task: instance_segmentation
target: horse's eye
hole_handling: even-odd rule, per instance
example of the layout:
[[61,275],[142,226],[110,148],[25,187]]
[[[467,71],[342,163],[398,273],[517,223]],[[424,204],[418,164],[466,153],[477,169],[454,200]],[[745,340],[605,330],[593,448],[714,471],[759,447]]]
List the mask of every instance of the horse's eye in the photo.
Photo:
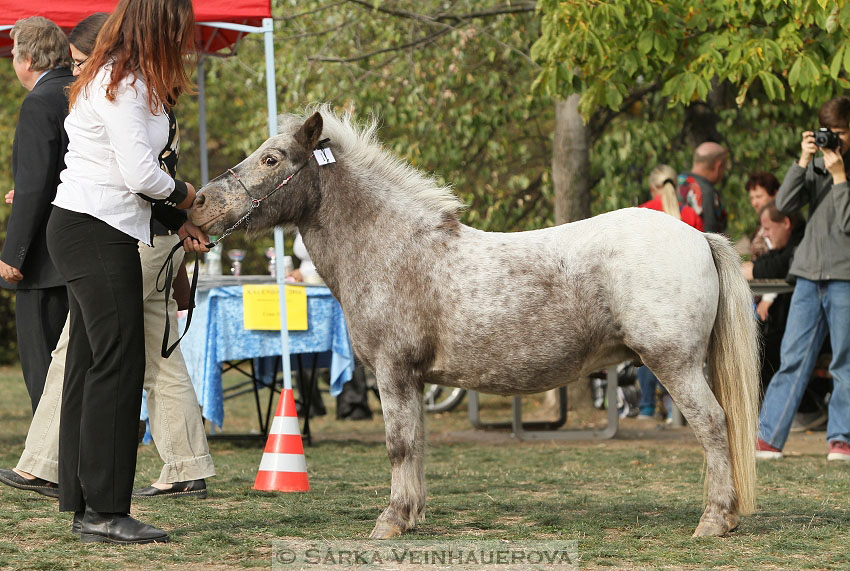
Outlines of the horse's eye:
[[273,166],[277,164],[277,159],[272,156],[267,156],[262,159],[262,163],[267,166]]

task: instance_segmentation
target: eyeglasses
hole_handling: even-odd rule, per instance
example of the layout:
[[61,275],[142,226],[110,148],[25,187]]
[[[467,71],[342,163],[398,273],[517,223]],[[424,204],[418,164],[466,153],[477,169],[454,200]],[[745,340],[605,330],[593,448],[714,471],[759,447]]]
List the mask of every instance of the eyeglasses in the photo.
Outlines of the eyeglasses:
[[79,61],[73,60],[73,64],[78,70],[82,71],[82,67],[86,62],[88,58],[85,59],[81,61]]

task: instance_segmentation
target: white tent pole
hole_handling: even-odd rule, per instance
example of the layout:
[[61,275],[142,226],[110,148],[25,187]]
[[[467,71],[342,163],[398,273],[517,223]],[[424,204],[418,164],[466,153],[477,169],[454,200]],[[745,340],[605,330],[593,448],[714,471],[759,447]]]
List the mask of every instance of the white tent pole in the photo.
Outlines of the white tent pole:
[[[285,292],[284,235],[283,227],[275,227],[274,234],[276,255],[276,279],[279,289],[281,325],[280,332],[281,342],[282,370],[284,389],[292,390],[292,376],[290,359]],[[273,18],[263,18],[265,57],[269,137],[277,136],[277,120],[276,85],[274,63],[273,30],[274,32]]]
[[[209,180],[208,148],[207,147],[207,126],[205,80],[205,67],[204,63],[205,57],[201,54],[198,58],[197,69],[198,103],[199,125],[200,169],[200,178],[201,186],[204,186]],[[213,275],[221,275],[221,259],[222,245],[217,245],[203,256],[206,263],[206,272]],[[210,239],[215,239],[212,235]]]
[[274,55],[273,36],[274,26],[272,17],[263,19],[264,31],[265,57],[267,92],[267,100],[268,116],[269,136],[272,137],[278,134],[277,124],[276,84],[274,62]]
[[201,186],[205,185],[209,180],[208,150],[207,147],[207,122],[206,111],[205,88],[205,77],[204,56],[198,57],[197,70],[198,102],[199,123],[200,167]]

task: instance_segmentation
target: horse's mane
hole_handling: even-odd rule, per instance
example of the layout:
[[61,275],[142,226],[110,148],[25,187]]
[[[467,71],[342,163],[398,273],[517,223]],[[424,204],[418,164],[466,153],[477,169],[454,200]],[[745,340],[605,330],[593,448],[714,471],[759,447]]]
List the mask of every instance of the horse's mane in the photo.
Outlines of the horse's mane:
[[281,132],[294,131],[310,116],[317,111],[321,114],[323,121],[323,136],[331,139],[335,154],[345,158],[346,162],[354,169],[360,168],[382,180],[391,181],[390,191],[398,196],[400,200],[412,201],[426,208],[436,210],[439,214],[457,216],[460,209],[466,206],[452,191],[451,186],[440,186],[433,177],[427,175],[416,169],[407,162],[383,148],[376,135],[379,125],[379,119],[373,115],[364,125],[356,122],[351,111],[346,111],[341,115],[337,114],[328,103],[308,106],[303,116],[292,114],[280,115],[279,124]]

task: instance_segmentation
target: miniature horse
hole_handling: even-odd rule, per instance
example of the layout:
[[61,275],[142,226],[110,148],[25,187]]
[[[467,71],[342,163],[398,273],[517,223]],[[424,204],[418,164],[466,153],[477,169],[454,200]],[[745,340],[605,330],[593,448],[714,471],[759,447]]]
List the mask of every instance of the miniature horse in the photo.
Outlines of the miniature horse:
[[[357,125],[349,114],[337,115],[325,104],[308,116],[281,115],[280,131],[239,164],[206,185],[197,196],[189,219],[210,234],[228,233],[243,221],[251,234],[279,225],[298,226],[314,264],[344,310],[355,352],[378,375],[392,478],[390,500],[370,536],[389,539],[415,527],[425,508],[423,384],[432,383],[503,395],[540,393],[626,360],[645,363],[666,387],[706,451],[707,504],[694,536],[720,536],[737,527],[740,515],[753,511],[759,348],[751,294],[727,238],[702,233],[669,216],[646,209],[624,209],[577,222],[534,231],[511,233],[482,232],[459,222],[462,204],[452,192],[382,148],[375,137],[376,121]],[[336,162],[320,164],[313,152],[326,137]]]

